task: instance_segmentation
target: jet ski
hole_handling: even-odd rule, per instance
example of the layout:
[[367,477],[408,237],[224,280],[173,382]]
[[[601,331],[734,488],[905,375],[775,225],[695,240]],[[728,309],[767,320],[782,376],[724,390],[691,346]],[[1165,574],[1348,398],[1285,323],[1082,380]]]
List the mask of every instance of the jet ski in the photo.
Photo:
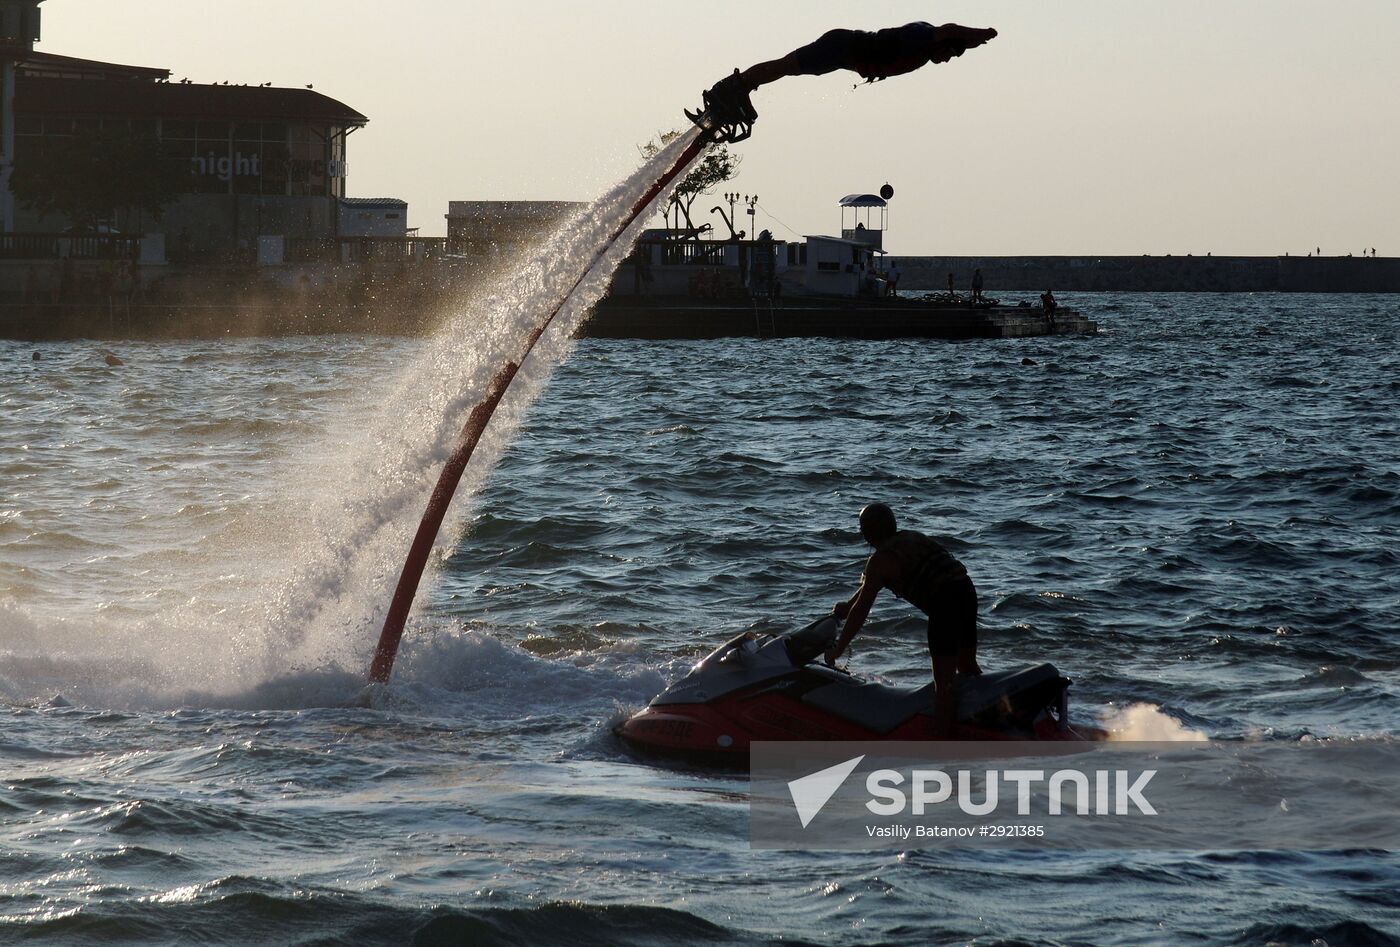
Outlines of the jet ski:
[[[826,617],[790,634],[745,632],[727,641],[615,730],[633,747],[652,752],[720,762],[745,762],[751,741],[826,740],[830,741],[879,740],[923,741],[933,739],[934,684],[908,688],[869,682],[814,661],[834,643],[840,625],[835,617]],[[1066,695],[1071,682],[1051,664],[1044,663],[962,679],[955,736],[958,740],[1079,741],[1104,739],[1105,733],[1097,728],[1070,725]]]

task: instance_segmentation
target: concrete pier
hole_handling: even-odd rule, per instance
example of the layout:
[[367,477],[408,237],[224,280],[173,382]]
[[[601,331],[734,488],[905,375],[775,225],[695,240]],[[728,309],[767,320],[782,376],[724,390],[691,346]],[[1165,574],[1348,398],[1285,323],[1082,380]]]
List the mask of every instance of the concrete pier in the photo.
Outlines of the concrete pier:
[[1305,256],[1257,257],[1221,256],[898,256],[904,289],[946,290],[948,274],[952,272],[957,290],[967,292],[974,269],[981,268],[989,296],[1005,290],[1106,291],[1133,292],[1247,292],[1400,293],[1400,259],[1387,257]]

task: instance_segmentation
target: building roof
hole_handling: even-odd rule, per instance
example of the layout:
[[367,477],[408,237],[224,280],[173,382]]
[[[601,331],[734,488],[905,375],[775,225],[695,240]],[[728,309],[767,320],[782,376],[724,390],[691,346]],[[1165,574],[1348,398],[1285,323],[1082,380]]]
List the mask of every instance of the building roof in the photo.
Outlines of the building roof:
[[849,194],[840,199],[839,204],[844,207],[887,207],[887,201],[876,194]]
[[346,205],[357,206],[382,206],[407,207],[407,201],[396,198],[361,198],[341,198],[341,203]]
[[168,79],[171,70],[164,68],[124,65],[34,51],[26,54],[18,65],[20,74],[54,78],[116,79],[138,79],[155,80]]
[[319,121],[358,127],[367,124],[368,118],[341,102],[309,89],[114,80],[103,81],[26,77],[16,80],[15,109],[17,113],[75,115],[113,115],[223,119],[285,119]]

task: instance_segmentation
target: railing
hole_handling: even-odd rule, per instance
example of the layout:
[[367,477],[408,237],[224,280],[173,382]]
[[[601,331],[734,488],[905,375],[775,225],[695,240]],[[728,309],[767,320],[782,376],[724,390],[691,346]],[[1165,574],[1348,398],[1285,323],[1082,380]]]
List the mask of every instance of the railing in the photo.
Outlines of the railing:
[[668,266],[688,265],[701,266],[723,266],[725,262],[725,248],[731,244],[718,241],[687,241],[662,243],[661,264]]
[[341,237],[338,241],[340,248],[348,248],[348,254],[342,249],[343,258],[350,262],[366,260],[395,261],[409,261],[434,258],[446,253],[447,238],[409,237]]
[[284,244],[284,262],[291,263],[384,261],[395,262],[438,258],[446,253],[447,238],[411,237],[326,237],[322,238],[286,237]]
[[0,234],[0,259],[58,259],[68,257],[76,259],[135,259],[139,254],[141,238],[136,236],[103,234],[95,235],[76,235],[21,233]]

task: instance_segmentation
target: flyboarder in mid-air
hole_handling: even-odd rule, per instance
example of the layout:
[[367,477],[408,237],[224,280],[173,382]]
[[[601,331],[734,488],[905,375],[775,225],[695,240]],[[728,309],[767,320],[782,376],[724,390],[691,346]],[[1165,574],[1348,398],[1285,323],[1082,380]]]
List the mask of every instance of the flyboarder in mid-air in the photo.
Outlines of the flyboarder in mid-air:
[[842,69],[853,71],[870,83],[914,71],[929,63],[944,63],[997,37],[997,30],[965,27],[953,23],[937,26],[922,21],[872,32],[837,28],[781,58],[760,63],[741,72],[737,70],[704,93],[704,110],[686,115],[708,130],[723,130],[724,141],[746,139],[757,116],[749,95],[761,86],[791,75],[823,75]]

